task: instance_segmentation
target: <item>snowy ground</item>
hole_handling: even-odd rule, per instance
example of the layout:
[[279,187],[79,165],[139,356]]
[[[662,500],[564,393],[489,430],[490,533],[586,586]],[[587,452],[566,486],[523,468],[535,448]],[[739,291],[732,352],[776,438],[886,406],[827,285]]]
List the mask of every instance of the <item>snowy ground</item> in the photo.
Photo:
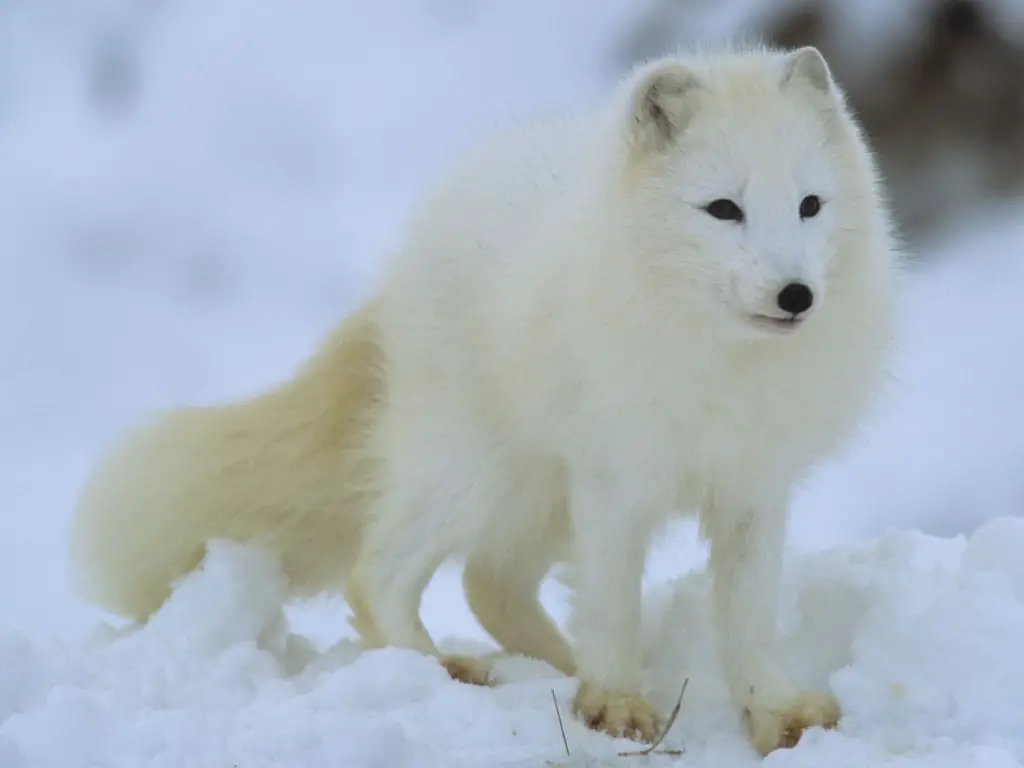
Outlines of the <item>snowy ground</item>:
[[[485,691],[456,685],[428,660],[392,650],[358,656],[348,643],[343,604],[332,600],[294,611],[294,626],[317,643],[304,662],[255,640],[275,618],[278,577],[256,554],[226,548],[188,582],[153,623],[135,636],[112,640],[95,612],[72,598],[63,561],[65,528],[81,479],[108,440],[150,408],[243,395],[286,375],[326,328],[355,303],[417,193],[467,141],[512,116],[593,99],[608,83],[607,61],[616,25],[630,14],[626,0],[569,0],[545,7],[466,0],[358,4],[225,0],[148,3],[149,15],[126,16],[127,0],[97,0],[91,16],[60,0],[12,7],[0,23],[0,482],[6,503],[0,515],[0,768],[47,767],[467,766],[642,763],[612,755],[628,745],[591,734],[566,717],[572,758],[566,759],[550,698],[553,687],[567,717],[574,684],[527,660],[504,661],[505,686]],[[931,269],[909,283],[906,341],[891,398],[861,442],[808,483],[795,506],[787,625],[794,668],[812,684],[833,686],[847,714],[838,734],[810,734],[798,749],[769,758],[776,765],[1014,766],[1024,762],[1024,570],[1024,524],[1018,519],[1024,502],[1024,261],[1023,202],[935,242]],[[723,698],[707,645],[703,577],[693,572],[704,552],[683,526],[658,547],[648,574],[650,698],[667,713],[685,676],[692,678],[680,717],[665,744],[686,754],[647,760],[650,765],[739,766],[755,763]],[[139,110],[122,120],[83,107],[82,59],[103,26],[141,39]],[[452,645],[488,643],[462,604],[454,571],[445,571],[428,591],[424,614],[430,631]],[[545,597],[557,615],[564,615],[564,590],[552,582]],[[886,532],[890,526],[967,539]]]
[[[103,635],[67,647],[32,643],[13,635],[0,640],[4,663],[0,686],[0,758],[5,768],[117,766],[357,766],[447,768],[465,766],[630,765],[748,766],[760,763],[745,744],[738,718],[728,705],[710,648],[706,579],[697,574],[663,586],[649,599],[648,678],[650,700],[668,713],[686,676],[691,678],[681,712],[662,748],[683,753],[640,760],[616,755],[637,746],[595,734],[568,717],[564,723],[571,756],[566,758],[551,693],[567,714],[575,684],[541,664],[513,658],[497,667],[505,682],[493,690],[453,683],[439,665],[413,652],[390,649],[361,654],[346,640],[323,652],[273,641],[282,584],[272,565],[253,552],[227,546],[213,551],[204,570],[193,575],[142,631],[117,640]],[[767,762],[774,766],[902,766],[1011,768],[1024,758],[1024,669],[1019,656],[1024,643],[1024,520],[1001,520],[979,529],[968,541],[934,539],[911,533],[890,533],[873,543],[802,556],[790,563],[784,628],[791,665],[809,685],[832,685],[846,710],[841,732],[809,731],[797,749],[773,754]]]

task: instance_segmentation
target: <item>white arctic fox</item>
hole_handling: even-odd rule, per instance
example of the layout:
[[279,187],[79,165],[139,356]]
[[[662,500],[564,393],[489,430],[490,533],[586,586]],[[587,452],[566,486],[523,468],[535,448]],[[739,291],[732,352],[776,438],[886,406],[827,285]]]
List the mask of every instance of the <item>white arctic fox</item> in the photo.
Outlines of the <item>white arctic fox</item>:
[[[789,491],[816,462],[836,452],[851,435],[882,382],[893,338],[897,260],[873,160],[820,53],[805,47],[790,53],[757,49],[664,58],[639,67],[600,110],[531,124],[504,133],[470,154],[422,205],[377,291],[293,380],[246,403],[177,412],[135,433],[105,461],[86,489],[72,532],[72,552],[90,598],[114,610],[142,619],[164,600],[174,580],[200,562],[207,539],[260,540],[277,552],[297,594],[345,587],[359,632],[369,644],[403,646],[441,657],[418,617],[422,591],[445,557],[464,554],[467,600],[481,623],[505,649],[542,659],[580,680],[574,710],[593,728],[652,739],[659,719],[641,695],[641,578],[648,545],[675,510],[695,510],[710,544],[720,655],[733,702],[745,716],[752,743],[762,753],[794,743],[807,726],[833,726],[840,714],[833,696],[796,687],[778,659],[775,626]],[[573,567],[575,648],[571,648],[538,603],[538,588],[553,562],[565,558]],[[455,676],[478,683],[488,679],[484,660],[443,659]]]

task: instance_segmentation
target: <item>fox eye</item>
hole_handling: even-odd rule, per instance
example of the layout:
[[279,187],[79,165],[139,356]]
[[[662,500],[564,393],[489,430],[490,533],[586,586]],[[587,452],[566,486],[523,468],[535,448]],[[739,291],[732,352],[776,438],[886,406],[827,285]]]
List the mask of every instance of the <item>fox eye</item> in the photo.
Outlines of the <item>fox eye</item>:
[[722,198],[714,200],[706,205],[704,209],[708,214],[717,219],[727,221],[742,222],[744,219],[744,212],[734,201]]
[[819,212],[821,208],[821,201],[819,197],[815,195],[808,195],[803,198],[799,207],[799,214],[802,220],[815,217]]

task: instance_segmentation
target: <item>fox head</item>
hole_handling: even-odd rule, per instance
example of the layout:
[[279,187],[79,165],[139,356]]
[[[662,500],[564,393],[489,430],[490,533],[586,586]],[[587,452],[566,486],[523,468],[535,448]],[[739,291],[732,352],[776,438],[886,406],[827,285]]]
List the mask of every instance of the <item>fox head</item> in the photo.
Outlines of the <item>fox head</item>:
[[874,258],[887,251],[888,219],[879,194],[874,162],[823,56],[812,46],[786,52],[758,50],[724,57],[668,57],[641,66],[628,81],[617,114],[619,135],[624,137],[620,206],[631,247],[646,273],[665,291],[677,291],[679,301],[725,319],[725,326],[740,337],[759,338],[799,333],[829,306],[858,260]]

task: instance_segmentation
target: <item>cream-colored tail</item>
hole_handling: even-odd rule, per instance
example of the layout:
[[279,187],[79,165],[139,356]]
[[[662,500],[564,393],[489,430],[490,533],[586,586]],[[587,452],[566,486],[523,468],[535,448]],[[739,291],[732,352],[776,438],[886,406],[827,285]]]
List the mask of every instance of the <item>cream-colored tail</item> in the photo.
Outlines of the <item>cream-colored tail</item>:
[[122,616],[143,621],[165,601],[174,582],[201,563],[207,541],[215,538],[260,542],[278,556],[295,594],[311,594],[326,588],[340,588],[358,553],[365,507],[374,488],[375,465],[365,446],[382,390],[381,353],[377,336],[376,302],[370,301],[345,320],[295,378],[268,393],[243,402],[218,407],[192,408],[166,412],[153,423],[129,432],[100,463],[85,486],[70,532],[70,557],[80,591],[84,598]]

